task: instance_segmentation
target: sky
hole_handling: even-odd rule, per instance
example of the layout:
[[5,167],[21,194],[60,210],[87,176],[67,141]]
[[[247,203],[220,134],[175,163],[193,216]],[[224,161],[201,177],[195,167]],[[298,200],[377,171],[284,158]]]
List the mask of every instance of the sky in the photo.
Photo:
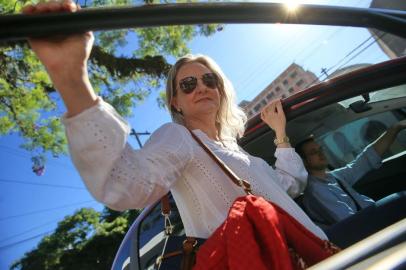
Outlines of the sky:
[[[388,59],[375,42],[347,64],[345,56],[370,36],[366,29],[320,26],[262,25],[226,25],[223,30],[208,38],[198,37],[189,44],[192,52],[209,55],[220,65],[225,73],[234,84],[239,102],[243,100],[251,100],[269,84],[292,63],[294,62],[313,72],[318,76],[322,68],[359,63],[377,63]],[[23,142],[17,134],[0,137],[0,270],[9,269],[10,264],[35,247],[44,235],[51,233],[56,227],[58,221],[82,207],[91,207],[97,210],[102,210],[103,206],[94,200],[85,188],[83,183],[68,157],[48,158],[45,174],[39,177],[31,172],[31,154],[18,146]],[[134,109],[134,116],[127,120],[137,132],[153,131],[163,124],[170,121],[168,113],[157,106],[156,99],[157,93],[152,93],[146,101]],[[315,0],[302,2],[306,3],[368,7],[371,0]],[[130,138],[129,142],[134,148],[138,148],[135,138]],[[148,136],[142,136],[141,139],[144,143]],[[127,49],[132,49],[131,42]]]

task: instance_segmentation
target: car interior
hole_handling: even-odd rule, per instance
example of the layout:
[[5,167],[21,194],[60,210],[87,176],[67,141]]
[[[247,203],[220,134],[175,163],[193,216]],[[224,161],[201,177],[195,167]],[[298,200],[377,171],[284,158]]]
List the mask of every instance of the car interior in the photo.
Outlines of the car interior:
[[[351,104],[360,101],[361,97],[350,98],[338,103],[334,103],[327,106],[300,116],[288,122],[287,130],[293,146],[312,135],[323,148],[330,164],[331,169],[339,168],[350,162],[369,144],[376,140],[387,128],[406,118],[406,84],[398,86],[380,90],[369,93],[373,97],[368,103],[368,110],[359,112],[351,108]],[[355,186],[359,192],[377,200],[395,192],[406,190],[406,184],[403,180],[406,173],[406,168],[401,164],[406,164],[406,134],[401,132],[385,155],[382,166],[377,170],[372,171],[365,175]],[[244,149],[251,154],[262,158],[273,166],[275,159],[273,155],[275,148],[273,144],[274,132],[270,131],[244,145]]]

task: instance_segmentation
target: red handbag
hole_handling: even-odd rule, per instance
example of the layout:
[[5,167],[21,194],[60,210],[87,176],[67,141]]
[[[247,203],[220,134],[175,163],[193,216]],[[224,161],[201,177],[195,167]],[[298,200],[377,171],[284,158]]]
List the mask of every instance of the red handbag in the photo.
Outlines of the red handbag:
[[176,256],[183,254],[181,270],[193,269],[195,270],[220,269],[240,270],[253,269],[260,270],[265,269],[288,270],[295,269],[305,269],[340,251],[340,249],[330,242],[319,238],[281,208],[275,204],[261,197],[252,195],[250,183],[241,179],[208,148],[194,133],[190,132],[192,136],[196,141],[220,167],[234,183],[244,189],[246,196],[240,197],[234,201],[226,219],[200,247],[196,246],[197,241],[193,237],[188,237],[183,246],[183,251],[176,252]]
[[222,224],[198,250],[194,270],[213,269],[228,269],[237,270],[254,269],[258,270],[273,269],[281,270],[304,269],[317,263],[338,252],[338,248],[326,240],[322,240],[309,231],[300,223],[281,208],[261,197],[249,195],[235,199],[227,218]]

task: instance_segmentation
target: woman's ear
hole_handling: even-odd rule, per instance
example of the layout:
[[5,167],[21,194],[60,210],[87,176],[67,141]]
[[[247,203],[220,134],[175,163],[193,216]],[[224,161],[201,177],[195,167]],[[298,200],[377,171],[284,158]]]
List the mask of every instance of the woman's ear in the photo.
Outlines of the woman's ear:
[[177,98],[175,95],[173,98],[172,96],[172,99],[170,103],[171,107],[172,108],[176,111],[178,111],[178,107]]

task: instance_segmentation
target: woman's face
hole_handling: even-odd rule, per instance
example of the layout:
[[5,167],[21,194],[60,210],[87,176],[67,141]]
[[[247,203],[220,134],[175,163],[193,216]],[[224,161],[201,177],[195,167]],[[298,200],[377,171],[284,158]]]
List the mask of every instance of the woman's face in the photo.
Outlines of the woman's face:
[[[178,110],[180,109],[186,121],[189,119],[206,117],[210,115],[216,116],[220,106],[220,93],[217,84],[213,84],[213,72],[203,64],[196,62],[191,62],[182,66],[179,70],[175,79],[176,87],[176,95],[172,100],[172,105]],[[181,89],[189,86],[187,93]],[[194,91],[189,90],[195,85]]]

